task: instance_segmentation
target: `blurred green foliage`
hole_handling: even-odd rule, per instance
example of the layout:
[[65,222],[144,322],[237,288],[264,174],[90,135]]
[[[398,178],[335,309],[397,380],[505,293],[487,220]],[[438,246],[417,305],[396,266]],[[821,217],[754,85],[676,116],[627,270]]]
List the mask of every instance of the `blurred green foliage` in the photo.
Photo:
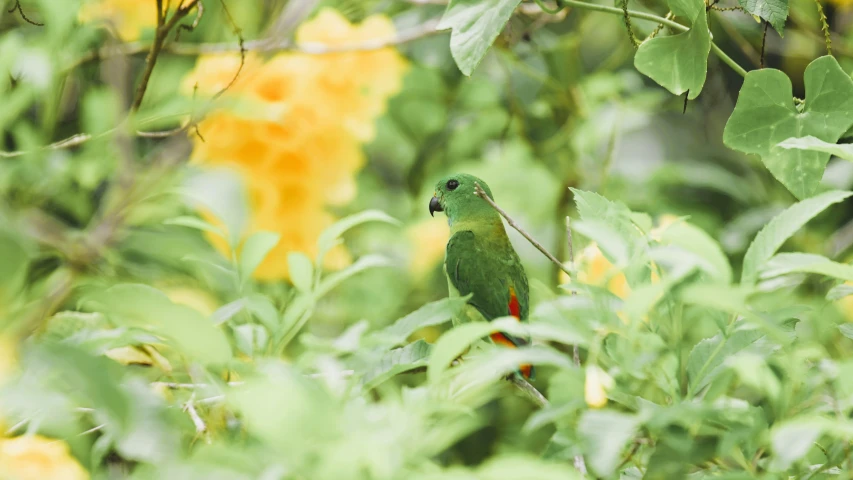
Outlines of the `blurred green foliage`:
[[[71,456],[44,457],[41,473],[72,460],[96,478],[437,479],[698,478],[850,478],[853,474],[853,286],[851,209],[853,113],[853,9],[848,1],[781,0],[705,3],[698,0],[534,3],[513,0],[389,1],[204,2],[182,21],[194,29],[169,32],[138,110],[129,111],[157,31],[151,25],[123,43],[110,23],[80,21],[81,2],[68,0],[0,1],[0,443],[37,434],[67,443]],[[314,240],[319,254],[288,253],[288,280],[259,282],[251,276],[281,238],[274,232],[256,232],[229,256],[218,253],[209,238],[234,238],[250,220],[247,195],[233,175],[188,163],[192,128],[168,131],[209,112],[177,88],[206,45],[262,50],[255,39],[285,40],[320,7],[333,7],[355,22],[377,13],[392,17],[400,37],[392,42],[411,62],[404,84],[376,125],[354,201],[333,210],[341,219]],[[576,273],[570,280],[514,231],[509,232],[531,278],[533,314],[528,325],[502,320],[448,328],[464,300],[448,298],[442,268],[444,221],[426,216],[435,179],[458,170],[486,178],[500,206]],[[505,378],[521,363],[535,363],[540,373],[533,385],[548,400],[537,403]],[[500,350],[481,340],[497,330],[532,336],[534,347]],[[343,242],[355,259],[341,270],[325,271],[323,257]],[[26,479],[11,456],[0,447],[0,476]],[[215,225],[197,214],[200,202],[222,221]],[[574,262],[564,227],[571,216]]]

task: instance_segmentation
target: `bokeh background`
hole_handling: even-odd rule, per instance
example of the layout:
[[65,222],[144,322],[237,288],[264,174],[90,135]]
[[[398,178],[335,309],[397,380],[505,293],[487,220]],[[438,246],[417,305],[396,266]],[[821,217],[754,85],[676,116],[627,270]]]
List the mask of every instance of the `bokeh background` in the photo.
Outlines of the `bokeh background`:
[[[657,227],[684,216],[718,240],[736,269],[753,234],[794,199],[757,159],[727,149],[720,139],[743,79],[712,56],[705,88],[695,101],[673,96],[633,68],[633,47],[620,16],[569,9],[551,16],[525,1],[471,77],[461,75],[448,49],[449,34],[434,29],[446,6],[439,0],[205,1],[168,32],[149,79],[143,80],[151,43],[157,41],[157,4],[162,2],[170,19],[180,7],[177,1],[133,0],[0,0],[0,258],[0,315],[3,321],[0,374],[16,375],[32,334],[66,337],[101,319],[73,312],[93,292],[118,283],[146,284],[204,316],[234,321],[235,355],[247,361],[261,354],[292,360],[313,349],[346,350],[346,339],[387,325],[424,304],[447,296],[441,264],[449,231],[444,216],[430,217],[426,208],[437,180],[451,172],[469,172],[486,180],[502,208],[562,261],[569,261],[564,217],[575,214],[570,187],[593,191],[651,215]],[[42,454],[40,478],[88,478],[76,468],[122,475],[132,470],[113,450],[73,434],[86,420],[46,417],[42,426],[27,423],[33,412],[58,408],[68,401],[24,389],[7,398],[0,464],[21,456],[12,450]],[[802,71],[826,49],[814,1],[792,0],[784,38],[769,28],[762,56],[763,27],[741,11],[711,12],[711,30],[719,46],[745,68],[776,67],[792,78],[795,96],[803,98]],[[263,296],[265,306],[282,312],[298,295],[307,259],[328,274],[340,271],[371,254],[383,259],[347,278],[318,300],[295,341],[276,352],[261,326],[223,308],[248,295]],[[847,261],[853,241],[853,211],[839,206],[793,237],[788,247]],[[515,232],[509,232],[530,277],[533,305],[554,298],[568,278]],[[626,297],[628,287],[595,247],[576,237],[574,254],[580,280]],[[821,1],[832,31],[833,50],[845,71],[853,71],[853,4],[846,0]],[[200,375],[173,373],[157,350],[114,346],[103,348],[115,362],[136,367],[150,380],[191,381]],[[227,270],[258,231],[277,234],[278,241],[247,278],[235,279]],[[473,463],[517,441],[491,428],[451,452],[455,462]],[[399,223],[373,222],[354,227],[325,252],[320,234],[341,218],[367,210],[382,211]],[[846,190],[853,186],[853,165],[835,159],[826,171],[824,186]],[[533,407],[511,398],[492,412],[516,430]],[[825,309],[828,317],[853,320],[853,303],[848,296]],[[16,435],[29,431],[67,439],[78,463],[59,444]],[[666,12],[663,2],[637,0],[632,9]],[[634,19],[634,34],[644,39],[657,25]],[[434,342],[444,327],[432,326],[414,336]],[[699,325],[695,338],[714,333]],[[541,446],[543,438],[524,439]]]

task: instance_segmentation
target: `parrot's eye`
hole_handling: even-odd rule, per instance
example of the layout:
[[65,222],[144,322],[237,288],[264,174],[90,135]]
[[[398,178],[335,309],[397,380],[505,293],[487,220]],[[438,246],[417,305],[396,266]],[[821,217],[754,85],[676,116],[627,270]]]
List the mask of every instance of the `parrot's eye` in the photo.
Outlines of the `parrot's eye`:
[[459,182],[454,179],[452,179],[447,182],[446,187],[450,190],[454,190],[459,186]]

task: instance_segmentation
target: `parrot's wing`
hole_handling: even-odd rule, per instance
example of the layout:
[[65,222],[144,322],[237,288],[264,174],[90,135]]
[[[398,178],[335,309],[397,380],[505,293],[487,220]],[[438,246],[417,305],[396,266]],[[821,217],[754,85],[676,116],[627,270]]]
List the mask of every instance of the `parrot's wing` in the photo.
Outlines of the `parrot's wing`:
[[[512,315],[519,319],[526,319],[528,307],[528,290],[527,279],[520,261],[514,251],[504,252],[488,251],[487,245],[478,241],[472,231],[460,231],[453,235],[447,245],[445,265],[447,276],[460,295],[473,294],[469,303],[477,309],[488,321],[503,316]],[[527,344],[525,340],[501,333],[492,338],[497,343],[510,343],[517,346]]]

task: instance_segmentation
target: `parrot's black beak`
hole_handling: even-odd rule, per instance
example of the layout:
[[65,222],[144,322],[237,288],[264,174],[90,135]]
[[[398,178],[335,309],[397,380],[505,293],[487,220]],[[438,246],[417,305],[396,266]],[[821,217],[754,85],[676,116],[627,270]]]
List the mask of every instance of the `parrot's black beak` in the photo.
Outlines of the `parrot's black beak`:
[[435,196],[433,196],[430,201],[429,203],[429,207],[430,215],[433,216],[436,211],[440,212],[444,211],[444,210],[441,205],[439,199]]

